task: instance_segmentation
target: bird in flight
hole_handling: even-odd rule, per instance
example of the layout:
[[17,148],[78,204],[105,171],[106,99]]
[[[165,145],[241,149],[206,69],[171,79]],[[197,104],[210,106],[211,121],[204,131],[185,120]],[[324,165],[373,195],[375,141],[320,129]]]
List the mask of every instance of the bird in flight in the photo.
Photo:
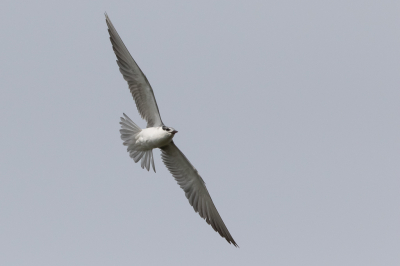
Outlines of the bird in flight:
[[189,202],[196,212],[216,231],[231,244],[238,247],[228,230],[218,212],[214,204],[202,178],[196,169],[174,143],[172,139],[178,131],[171,127],[165,126],[161,118],[152,87],[146,77],[130,54],[113,25],[107,14],[105,14],[109,35],[121,74],[128,84],[129,88],[141,117],[147,121],[147,128],[142,129],[138,126],[125,114],[121,119],[121,138],[131,157],[136,163],[141,161],[141,167],[150,170],[150,164],[155,172],[155,168],[152,150],[158,147],[162,152],[161,156],[164,163],[177,182],[184,191]]

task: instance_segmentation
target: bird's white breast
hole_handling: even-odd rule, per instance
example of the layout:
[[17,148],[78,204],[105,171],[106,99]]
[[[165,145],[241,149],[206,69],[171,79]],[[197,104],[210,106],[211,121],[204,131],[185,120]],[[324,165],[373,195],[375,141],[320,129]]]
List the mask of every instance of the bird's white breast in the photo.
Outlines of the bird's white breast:
[[148,150],[156,148],[161,147],[167,144],[172,140],[173,136],[173,134],[171,134],[165,131],[160,127],[150,127],[152,128],[147,128],[142,130],[136,137],[136,145],[142,150]]

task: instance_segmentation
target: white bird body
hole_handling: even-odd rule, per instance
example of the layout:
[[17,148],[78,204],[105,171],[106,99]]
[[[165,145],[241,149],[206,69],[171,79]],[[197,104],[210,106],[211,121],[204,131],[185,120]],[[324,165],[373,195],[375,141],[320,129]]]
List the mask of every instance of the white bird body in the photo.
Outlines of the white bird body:
[[142,131],[135,136],[136,142],[137,150],[148,151],[146,150],[151,150],[155,148],[159,148],[168,144],[172,139],[174,135],[169,133],[162,129],[162,127],[152,127],[150,128],[142,129]]
[[106,20],[110,37],[114,52],[117,57],[117,62],[120,71],[124,78],[127,82],[130,90],[140,114],[147,122],[147,128],[142,129],[138,126],[125,114],[121,119],[121,138],[128,151],[130,156],[136,163],[141,161],[141,167],[150,170],[150,165],[155,169],[152,150],[155,148],[160,148],[163,162],[184,192],[190,204],[208,224],[231,244],[238,246],[227,229],[214,204],[202,178],[196,169],[179,149],[172,140],[177,131],[171,127],[166,127],[162,121],[153,91],[146,77],[130,54],[107,15]]

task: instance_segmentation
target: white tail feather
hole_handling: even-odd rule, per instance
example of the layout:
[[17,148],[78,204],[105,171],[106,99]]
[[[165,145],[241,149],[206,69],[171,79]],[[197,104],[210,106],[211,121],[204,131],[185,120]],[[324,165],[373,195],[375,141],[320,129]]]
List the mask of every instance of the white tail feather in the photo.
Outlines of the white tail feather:
[[136,163],[142,160],[141,165],[142,169],[146,168],[149,172],[150,167],[150,163],[152,165],[154,172],[156,172],[152,150],[143,151],[139,151],[135,149],[136,139],[136,135],[143,130],[138,126],[124,113],[124,117],[121,117],[121,127],[120,131],[121,135],[121,139],[124,141],[122,145],[128,146],[127,151],[129,152],[130,156]]

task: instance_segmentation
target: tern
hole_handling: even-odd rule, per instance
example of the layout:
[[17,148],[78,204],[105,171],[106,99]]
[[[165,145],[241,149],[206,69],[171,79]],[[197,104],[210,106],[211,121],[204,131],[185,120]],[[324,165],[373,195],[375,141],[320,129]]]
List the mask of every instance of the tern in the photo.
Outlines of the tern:
[[163,162],[172,175],[183,190],[190,204],[199,215],[217,232],[231,244],[238,247],[228,230],[218,212],[214,204],[203,180],[196,169],[174,143],[172,139],[178,131],[171,127],[165,126],[161,118],[153,90],[148,80],[130,54],[113,25],[107,14],[105,14],[109,35],[121,74],[128,84],[129,88],[141,117],[147,121],[147,128],[142,129],[138,126],[125,114],[121,118],[121,138],[128,151],[130,156],[136,163],[141,161],[141,167],[150,170],[150,163],[155,173],[155,168],[152,150],[156,148],[160,149]]

